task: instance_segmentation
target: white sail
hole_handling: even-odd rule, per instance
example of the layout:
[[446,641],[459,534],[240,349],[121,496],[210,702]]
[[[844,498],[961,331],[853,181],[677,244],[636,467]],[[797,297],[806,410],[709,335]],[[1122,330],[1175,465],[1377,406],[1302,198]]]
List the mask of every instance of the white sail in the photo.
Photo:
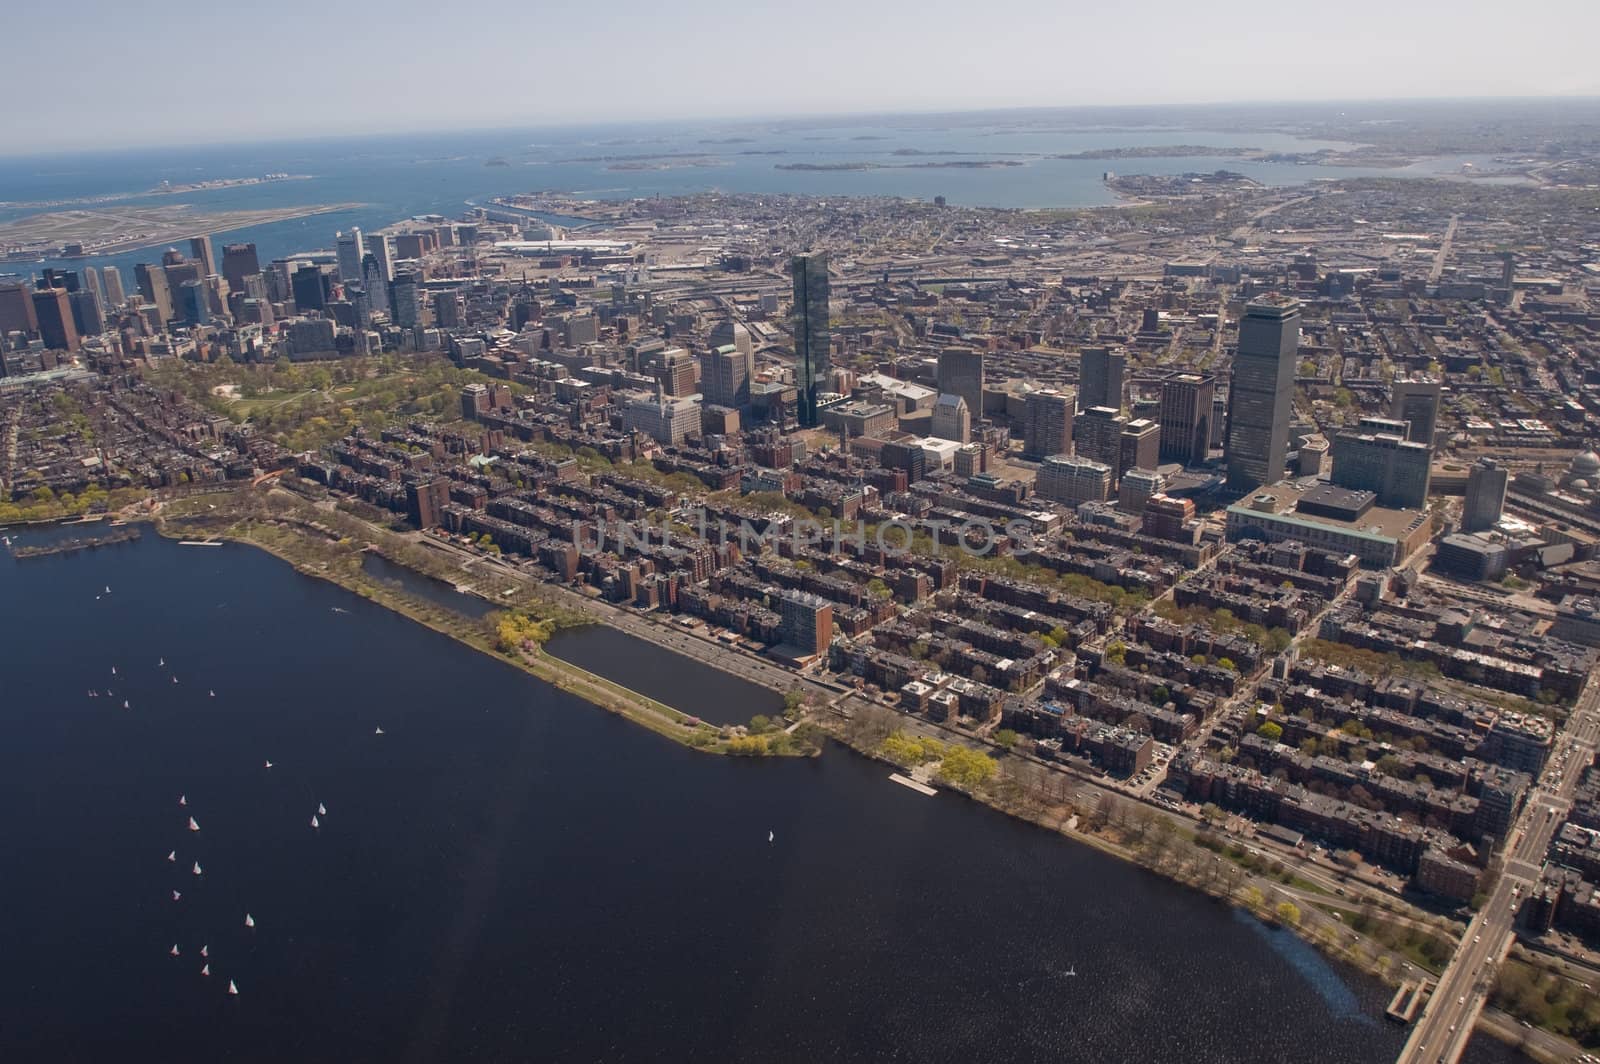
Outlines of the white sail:
[[229,995],[237,996],[239,992],[234,982],[230,979],[228,990]]
[[208,943],[207,945],[203,945],[200,951],[200,955],[203,957],[208,957]]
[[167,860],[170,862],[175,862],[176,858],[176,854],[174,849],[174,851],[170,851]]
[[179,945],[175,944],[171,948],[169,952],[171,956],[176,957],[180,955]]
[[200,830],[198,823],[193,817],[190,817],[188,823],[189,830],[196,832]]
[[315,814],[311,817],[310,826],[314,828],[319,828],[320,826],[318,818]]
[[181,892],[173,889],[172,893],[172,897],[175,902],[181,899]]
[[201,975],[209,977],[210,973],[208,962],[201,970]]
[[264,761],[264,766],[266,769],[270,769],[273,767],[273,763],[269,760]]
[[318,815],[326,816],[326,811],[325,806],[319,802],[318,810],[317,811]]
[[244,923],[247,928],[252,928],[256,925],[253,917],[247,912]]
[[195,862],[192,870],[194,875],[198,876],[202,874],[202,869],[199,863]]
[[383,735],[384,733],[383,729],[380,726],[375,729],[375,735]]
[[186,806],[187,804],[186,795],[180,795],[179,804],[181,806]]

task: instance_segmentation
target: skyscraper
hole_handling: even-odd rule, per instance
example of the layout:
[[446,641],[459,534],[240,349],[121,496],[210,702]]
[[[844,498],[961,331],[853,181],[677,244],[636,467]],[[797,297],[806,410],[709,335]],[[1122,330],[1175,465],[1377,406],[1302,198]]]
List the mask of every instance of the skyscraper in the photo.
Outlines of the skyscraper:
[[958,395],[965,401],[969,417],[973,421],[981,420],[983,411],[984,357],[981,351],[958,348],[947,348],[939,354],[937,369],[937,388],[940,393]]
[[172,295],[164,267],[139,262],[135,267],[136,282],[143,299],[155,308],[163,325],[174,319],[173,309]]
[[726,318],[713,326],[708,338],[708,345],[713,351],[727,345],[735,346],[744,362],[744,377],[746,381],[754,380],[755,372],[755,364],[753,342],[748,329],[741,323]]
[[1507,490],[1509,474],[1508,469],[1485,457],[1474,464],[1469,471],[1462,517],[1462,531],[1469,533],[1492,528],[1502,517]]
[[302,313],[308,310],[321,310],[325,305],[328,293],[324,274],[321,267],[311,264],[306,264],[299,267],[292,276],[292,291],[297,312]]
[[30,291],[21,283],[0,283],[0,337],[12,332],[35,333],[38,329],[38,321]]
[[394,257],[390,243],[390,238],[383,234],[364,235],[363,242],[367,253],[373,256],[382,274],[385,286],[394,280]]
[[222,274],[226,279],[231,290],[244,290],[244,278],[261,272],[256,246],[254,243],[237,243],[225,245],[223,251]]
[[932,414],[929,432],[931,436],[965,444],[970,442],[971,430],[970,414],[964,396],[946,393],[939,396]]
[[416,275],[407,270],[396,273],[390,286],[391,312],[391,319],[394,324],[403,328],[413,328],[421,324],[421,308],[418,279]]
[[1024,456],[1031,459],[1040,459],[1069,453],[1072,445],[1073,414],[1076,398],[1072,391],[1041,390],[1028,393],[1025,399],[1024,418]]
[[179,289],[179,297],[176,309],[182,320],[192,325],[201,325],[209,323],[211,318],[209,293],[204,282],[191,279],[183,282]]
[[1080,385],[1078,395],[1078,410],[1083,411],[1098,407],[1109,407],[1119,411],[1122,406],[1123,379],[1126,366],[1126,355],[1121,351],[1103,347],[1083,349],[1080,356]]
[[1120,437],[1126,421],[1117,410],[1108,406],[1095,406],[1084,410],[1074,418],[1072,432],[1072,444],[1076,455],[1108,466],[1112,471],[1112,481],[1115,486],[1120,449]]
[[799,421],[804,428],[818,425],[817,394],[826,387],[830,365],[829,302],[828,256],[825,251],[793,256],[791,263],[794,293],[792,317],[796,359],[796,378],[799,391]]
[[1393,401],[1391,417],[1409,422],[1406,439],[1433,447],[1441,396],[1441,382],[1435,378],[1420,376],[1412,378],[1396,378],[1392,386]]
[[1134,469],[1154,471],[1159,463],[1160,428],[1156,422],[1145,417],[1128,421],[1123,426],[1119,441],[1119,456],[1117,466],[1117,475],[1119,483],[1123,475]]
[[349,233],[336,232],[336,250],[339,280],[347,282],[352,282],[362,280],[362,263],[365,253],[361,231],[354,227]]
[[126,302],[126,296],[119,268],[110,264],[101,268],[101,280],[107,307],[116,308]]
[[1284,473],[1299,338],[1300,304],[1295,298],[1274,294],[1249,302],[1241,319],[1238,347],[1233,364],[1229,400],[1226,447],[1227,483],[1232,490],[1246,491],[1281,480]]
[[1425,445],[1409,441],[1394,432],[1341,431],[1335,435],[1332,447],[1332,482],[1341,487],[1376,492],[1379,506],[1399,508],[1419,508],[1425,505],[1430,481],[1431,450]]
[[59,350],[76,351],[79,347],[79,339],[65,288],[47,288],[34,291],[32,297],[35,315],[38,322],[38,331],[46,347]]
[[369,249],[363,258],[362,276],[362,286],[367,295],[370,313],[382,310],[387,313],[390,307],[390,298],[389,293],[390,281],[384,274],[382,267],[369,245]]
[[106,305],[104,291],[102,286],[100,273],[97,267],[91,266],[85,266],[81,272],[85,289],[93,295],[98,309],[103,311]]
[[1208,457],[1212,432],[1215,380],[1211,375],[1184,372],[1167,377],[1162,383],[1159,413],[1161,459],[1191,465],[1203,463]]
[[745,374],[746,357],[734,343],[727,343],[717,347],[702,357],[702,395],[705,404],[735,409],[740,409],[749,406],[749,381]]
[[198,263],[199,279],[218,273],[217,266],[209,234],[190,238],[191,257]]

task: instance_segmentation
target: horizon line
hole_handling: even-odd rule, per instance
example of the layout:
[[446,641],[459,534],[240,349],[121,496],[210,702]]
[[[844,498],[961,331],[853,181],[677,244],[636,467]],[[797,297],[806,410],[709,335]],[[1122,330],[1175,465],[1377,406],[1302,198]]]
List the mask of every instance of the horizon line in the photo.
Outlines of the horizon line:
[[1048,112],[1141,111],[1216,108],[1235,109],[1391,105],[1488,104],[1538,103],[1543,104],[1600,103],[1600,91],[1595,93],[1503,96],[1337,97],[1310,99],[1242,99],[1155,103],[1036,104],[957,108],[867,109],[858,111],[707,114],[642,119],[598,118],[530,124],[498,123],[490,125],[309,133],[301,135],[270,133],[256,137],[182,142],[130,142],[113,147],[73,146],[14,151],[0,145],[0,159],[15,160],[122,154],[154,150],[177,151],[233,147],[307,144],[349,140],[412,139],[586,128],[656,127],[673,125],[846,122],[875,118],[1004,115]]

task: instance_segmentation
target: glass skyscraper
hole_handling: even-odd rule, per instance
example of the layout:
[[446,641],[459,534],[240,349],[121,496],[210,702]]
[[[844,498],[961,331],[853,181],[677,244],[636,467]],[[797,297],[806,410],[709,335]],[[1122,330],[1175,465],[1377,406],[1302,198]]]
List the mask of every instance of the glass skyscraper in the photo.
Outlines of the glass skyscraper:
[[829,279],[826,251],[793,256],[791,264],[794,291],[792,326],[795,339],[796,375],[799,392],[799,421],[804,428],[818,425],[817,394],[826,387],[830,362],[829,307]]

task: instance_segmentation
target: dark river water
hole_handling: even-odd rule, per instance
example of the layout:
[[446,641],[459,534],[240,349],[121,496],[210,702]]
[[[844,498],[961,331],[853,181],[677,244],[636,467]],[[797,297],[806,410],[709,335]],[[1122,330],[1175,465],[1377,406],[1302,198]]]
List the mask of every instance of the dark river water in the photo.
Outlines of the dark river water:
[[[1393,1059],[1403,1032],[1381,1020],[1384,988],[1193,893],[950,795],[926,798],[888,782],[885,768],[834,748],[818,759],[766,763],[690,752],[247,547],[185,548],[148,534],[139,543],[0,566],[0,1062],[365,1061],[768,1061],[1373,1062]],[[691,692],[728,681],[681,662],[677,680]],[[1513,1059],[1491,1041],[1468,1054],[1478,1063]]]

